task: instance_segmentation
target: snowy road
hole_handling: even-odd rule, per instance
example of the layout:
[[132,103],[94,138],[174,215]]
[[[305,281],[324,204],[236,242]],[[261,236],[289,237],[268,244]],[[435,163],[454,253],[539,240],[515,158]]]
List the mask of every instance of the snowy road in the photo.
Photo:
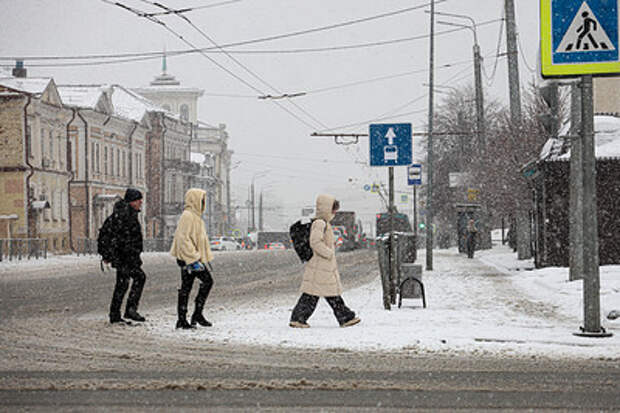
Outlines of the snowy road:
[[[422,407],[431,408],[470,407],[620,408],[620,353],[618,325],[609,325],[616,335],[607,341],[576,339],[570,334],[581,322],[561,301],[556,303],[524,284],[536,272],[506,273],[477,259],[468,260],[450,250],[435,251],[435,271],[424,274],[429,307],[422,310],[420,300],[404,300],[402,309],[383,310],[375,254],[364,250],[339,256],[345,289],[344,299],[362,317],[362,324],[345,330],[338,327],[326,305],[320,304],[308,330],[292,330],[285,325],[297,295],[301,266],[291,251],[222,253],[216,256],[216,285],[207,304],[206,316],[214,322],[213,328],[189,332],[174,331],[177,270],[166,255],[148,254],[145,267],[149,276],[141,308],[149,320],[143,325],[132,327],[109,326],[105,317],[114,277],[99,273],[95,259],[81,258],[69,263],[54,258],[46,265],[0,266],[0,350],[4,356],[0,369],[0,399],[14,406],[45,408],[54,405],[77,408],[154,406],[162,409],[179,406],[249,408],[260,406],[285,407]],[[490,263],[499,256],[482,254],[482,260]]]

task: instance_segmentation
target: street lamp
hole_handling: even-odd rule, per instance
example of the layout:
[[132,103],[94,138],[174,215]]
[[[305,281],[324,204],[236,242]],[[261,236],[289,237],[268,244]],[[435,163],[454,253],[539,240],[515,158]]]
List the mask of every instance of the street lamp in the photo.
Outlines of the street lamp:
[[484,117],[484,108],[481,71],[481,66],[482,58],[480,54],[480,49],[477,36],[476,25],[474,19],[466,15],[442,12],[434,12],[435,15],[464,19],[469,20],[472,24],[461,24],[443,21],[437,21],[438,24],[460,27],[470,29],[473,35],[474,41],[473,51],[474,57],[475,97],[476,105],[477,125],[477,129],[479,140],[479,146],[481,151],[486,150],[486,143]]

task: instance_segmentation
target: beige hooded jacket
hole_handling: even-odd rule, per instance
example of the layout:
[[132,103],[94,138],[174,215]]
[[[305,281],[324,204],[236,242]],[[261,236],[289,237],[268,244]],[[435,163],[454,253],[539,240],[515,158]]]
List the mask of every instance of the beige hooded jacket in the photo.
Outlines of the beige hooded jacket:
[[317,197],[316,204],[316,219],[311,226],[310,241],[310,245],[313,251],[313,256],[306,264],[300,289],[302,293],[323,297],[338,296],[342,294],[342,287],[336,261],[333,232],[330,222],[334,217],[332,210],[335,199],[332,195],[321,194]]
[[199,261],[205,264],[214,259],[213,254],[210,248],[210,243],[206,232],[204,223],[201,217],[206,207],[206,192],[200,189],[191,188],[186,192],[184,210],[178,222],[170,252],[172,256],[189,264]]

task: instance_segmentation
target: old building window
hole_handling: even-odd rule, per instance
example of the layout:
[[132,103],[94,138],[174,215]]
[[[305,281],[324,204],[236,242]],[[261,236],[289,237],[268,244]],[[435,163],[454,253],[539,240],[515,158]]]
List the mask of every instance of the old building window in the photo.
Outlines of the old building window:
[[98,143],[96,145],[96,170],[99,174],[101,172],[100,155],[100,147]]
[[127,176],[126,171],[126,153],[124,150],[122,153],[122,176],[125,177]]
[[110,148],[110,169],[109,171],[111,176],[114,176],[114,164],[115,166],[114,157],[114,149],[112,148]]
[[96,144],[94,143],[92,144],[91,145],[91,172],[95,173],[97,171],[96,162],[97,164],[96,149]]
[[120,169],[120,151],[118,148],[116,151],[116,157],[117,161],[116,168],[116,174],[117,176],[121,176]]
[[49,132],[49,155],[50,160],[53,159],[54,149],[54,143],[53,132],[51,129]]
[[28,145],[27,149],[29,154],[29,158],[33,158],[34,156],[33,152],[32,137],[31,129],[30,125],[27,125],[26,128],[26,140]]
[[41,161],[41,165],[43,168],[45,150],[45,146],[44,144],[46,133],[44,128],[41,128],[40,131],[40,141]]
[[189,109],[187,104],[182,104],[180,107],[180,115],[181,119],[186,121],[189,120]]
[[57,138],[58,142],[56,143],[58,143],[57,148],[58,146],[58,158],[59,166],[61,169],[64,168],[64,164],[65,164],[63,155],[62,146],[61,142],[62,136],[61,134],[58,134]]
[[104,167],[104,172],[106,176],[108,173],[108,148],[106,147],[104,147],[104,155],[103,159]]

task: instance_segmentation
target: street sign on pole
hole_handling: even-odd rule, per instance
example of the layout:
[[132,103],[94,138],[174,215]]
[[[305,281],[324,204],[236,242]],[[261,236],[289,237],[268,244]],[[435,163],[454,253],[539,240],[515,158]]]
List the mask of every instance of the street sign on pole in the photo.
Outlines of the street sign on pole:
[[412,160],[412,127],[410,123],[404,123],[400,124],[371,124],[369,132],[370,154],[370,166],[403,166],[411,164]]
[[420,164],[411,164],[413,165],[409,165],[407,170],[408,174],[408,185],[421,185],[422,181],[421,177],[422,173],[421,174],[422,165]]
[[588,74],[597,75],[620,74],[620,67],[618,13],[620,0],[541,0],[540,4],[541,50],[541,68],[543,77],[553,77],[572,76]]

